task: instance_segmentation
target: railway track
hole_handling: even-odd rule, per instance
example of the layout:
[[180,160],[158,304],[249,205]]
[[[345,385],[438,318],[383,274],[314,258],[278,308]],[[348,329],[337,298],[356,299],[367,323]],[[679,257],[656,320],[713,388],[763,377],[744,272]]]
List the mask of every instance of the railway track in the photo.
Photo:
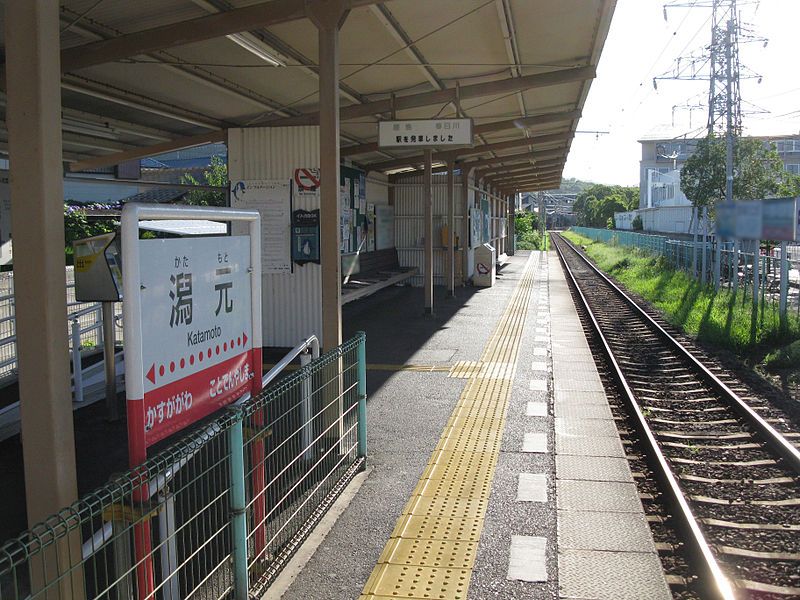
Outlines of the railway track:
[[583,306],[606,354],[613,375],[648,454],[648,462],[656,476],[703,585],[704,595],[713,598],[800,598],[800,454],[797,433],[776,431],[780,419],[763,417],[733,390],[734,385],[706,366],[692,354],[560,235],[551,235],[573,288],[573,294]]

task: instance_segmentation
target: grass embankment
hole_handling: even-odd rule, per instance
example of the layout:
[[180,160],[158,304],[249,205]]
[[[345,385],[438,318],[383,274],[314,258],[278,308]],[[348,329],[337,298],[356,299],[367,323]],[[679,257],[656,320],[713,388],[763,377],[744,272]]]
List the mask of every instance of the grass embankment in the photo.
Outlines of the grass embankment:
[[706,345],[731,351],[751,366],[762,364],[771,370],[786,369],[792,371],[790,379],[795,383],[800,379],[800,321],[796,314],[790,314],[786,324],[781,324],[777,307],[769,303],[756,309],[752,305],[750,292],[741,291],[736,295],[725,289],[715,292],[712,286],[704,286],[684,273],[668,266],[663,259],[628,248],[600,243],[568,231],[564,236],[584,247],[587,254],[603,271],[662,311],[666,320]]

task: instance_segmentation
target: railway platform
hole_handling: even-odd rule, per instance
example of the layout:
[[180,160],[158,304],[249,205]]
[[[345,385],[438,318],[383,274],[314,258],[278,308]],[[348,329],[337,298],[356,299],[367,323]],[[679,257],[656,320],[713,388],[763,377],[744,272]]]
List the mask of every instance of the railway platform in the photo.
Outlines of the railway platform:
[[409,288],[394,288],[350,306],[343,316],[346,334],[362,329],[367,332],[368,386],[368,470],[357,477],[265,597],[295,599],[470,598],[659,599],[671,597],[613,417],[556,254],[520,252],[502,270],[493,289],[457,289],[455,298],[441,298],[434,317],[424,318],[420,295]]

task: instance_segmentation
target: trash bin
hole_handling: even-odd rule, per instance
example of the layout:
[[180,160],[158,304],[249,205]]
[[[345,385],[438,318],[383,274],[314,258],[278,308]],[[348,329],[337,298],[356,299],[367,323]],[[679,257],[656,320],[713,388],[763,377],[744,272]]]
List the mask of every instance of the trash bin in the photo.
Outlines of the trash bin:
[[495,281],[496,271],[496,250],[492,245],[485,243],[475,249],[475,272],[473,276],[473,282],[475,286],[482,287],[492,287]]

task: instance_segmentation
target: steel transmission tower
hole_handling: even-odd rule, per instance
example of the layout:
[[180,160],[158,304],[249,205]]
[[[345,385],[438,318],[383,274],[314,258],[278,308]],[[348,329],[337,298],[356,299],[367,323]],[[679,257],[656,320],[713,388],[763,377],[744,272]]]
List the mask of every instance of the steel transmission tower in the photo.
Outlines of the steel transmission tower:
[[712,0],[712,31],[710,48],[710,83],[708,103],[708,120],[707,127],[709,135],[727,136],[729,132],[734,136],[740,136],[742,127],[740,87],[740,70],[738,45],[739,29],[737,11],[737,0]]

